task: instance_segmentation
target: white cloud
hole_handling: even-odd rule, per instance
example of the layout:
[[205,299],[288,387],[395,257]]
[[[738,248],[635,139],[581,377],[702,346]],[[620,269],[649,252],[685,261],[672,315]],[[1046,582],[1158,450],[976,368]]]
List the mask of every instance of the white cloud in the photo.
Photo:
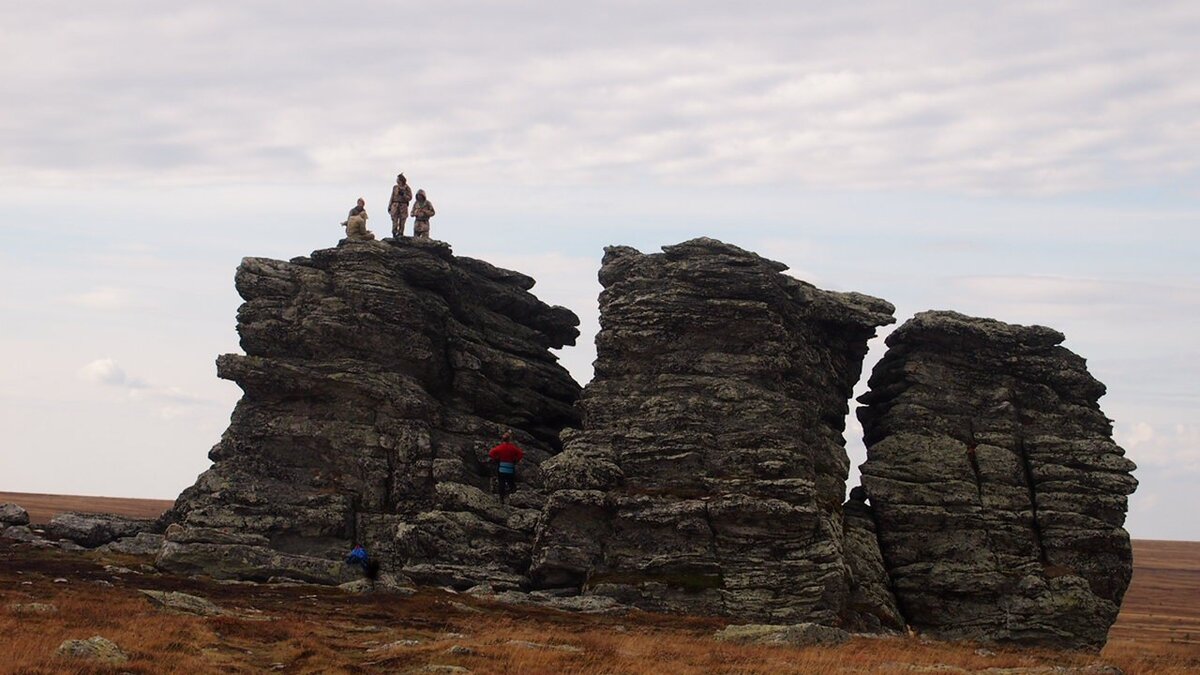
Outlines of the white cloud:
[[1200,321],[1200,286],[1186,283],[1160,283],[1114,279],[1083,278],[1029,274],[1025,275],[970,276],[950,279],[952,292],[948,296],[954,305],[966,311],[989,311],[1006,320],[1021,322],[1041,322],[1056,326],[1068,322],[1087,321],[1129,326],[1128,322],[1137,319],[1161,323],[1165,321],[1180,322],[1195,327]]
[[172,419],[188,412],[194,407],[211,405],[213,401],[172,386],[154,386],[139,378],[130,377],[116,361],[110,358],[102,358],[88,363],[78,371],[79,377],[85,381],[96,384],[118,388],[125,392],[130,401],[143,402],[158,406],[158,414],[164,419]]
[[84,380],[92,383],[132,389],[142,389],[146,387],[145,382],[129,377],[121,367],[112,358],[102,358],[88,363],[78,371],[80,377]]
[[301,2],[286,16],[252,3],[200,9],[134,2],[121,9],[27,5],[4,9],[7,25],[39,25],[36,36],[10,30],[0,48],[5,94],[23,102],[0,128],[3,179],[21,184],[67,184],[83,179],[141,184],[352,180],[390,173],[397,160],[432,177],[467,180],[496,175],[534,185],[651,180],[694,185],[766,183],[841,188],[919,188],[963,192],[1042,193],[1101,188],[1122,181],[1184,176],[1200,167],[1200,85],[1181,76],[1200,56],[1194,33],[1200,10],[1159,5],[1006,3],[1001,11],[911,2],[902,10],[883,2],[805,12],[791,4],[734,8],[718,3],[660,3],[651,8],[612,2],[545,12],[509,3],[485,7],[449,2],[422,9],[422,24],[436,29],[408,32],[409,8],[372,2],[352,13]]
[[1114,436],[1118,443],[1126,449],[1128,457],[1142,466],[1148,468],[1168,469],[1177,473],[1200,474],[1200,425],[1177,423],[1169,425],[1153,426],[1145,422],[1137,422],[1127,427],[1118,422]]
[[65,299],[71,304],[89,309],[105,311],[121,310],[130,307],[133,301],[133,293],[127,289],[103,286],[78,294],[69,296]]

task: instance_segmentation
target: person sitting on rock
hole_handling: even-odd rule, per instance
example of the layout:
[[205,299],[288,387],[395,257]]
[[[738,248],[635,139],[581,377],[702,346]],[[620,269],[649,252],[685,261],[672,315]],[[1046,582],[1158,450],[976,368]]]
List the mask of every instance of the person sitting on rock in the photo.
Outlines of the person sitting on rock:
[[414,238],[429,239],[430,219],[436,213],[432,204],[427,198],[423,189],[417,191],[412,211],[412,215],[414,219]]
[[355,240],[374,240],[375,236],[366,227],[366,223],[368,216],[365,210],[365,200],[360,197],[357,201],[357,205],[350,210],[347,221],[342,223],[347,232],[347,238]]
[[496,463],[496,467],[499,495],[502,503],[506,502],[507,496],[516,491],[516,464],[523,459],[524,453],[519,447],[512,442],[512,432],[504,432],[501,437],[501,443],[489,450],[489,458]]

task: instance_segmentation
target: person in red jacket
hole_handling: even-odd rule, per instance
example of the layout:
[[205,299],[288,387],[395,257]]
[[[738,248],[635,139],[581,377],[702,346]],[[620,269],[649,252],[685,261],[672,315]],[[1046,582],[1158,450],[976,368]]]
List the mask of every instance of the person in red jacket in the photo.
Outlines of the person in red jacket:
[[504,432],[501,437],[501,443],[490,450],[489,457],[496,465],[499,491],[501,502],[505,502],[508,495],[516,490],[516,465],[523,459],[524,453],[519,447],[512,442],[512,433]]

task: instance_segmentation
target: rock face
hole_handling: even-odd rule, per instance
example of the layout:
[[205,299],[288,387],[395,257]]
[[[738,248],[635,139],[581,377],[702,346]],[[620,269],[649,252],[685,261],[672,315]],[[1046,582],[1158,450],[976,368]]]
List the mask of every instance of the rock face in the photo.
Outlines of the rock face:
[[[534,279],[451,253],[449,246],[436,241],[351,241],[287,262],[257,258],[244,258],[234,280],[245,302],[238,311],[238,329],[245,355],[223,355],[217,360],[218,376],[238,383],[244,393],[220,442],[209,453],[215,464],[181,495],[168,517],[173,523],[157,561],[167,569],[243,578],[286,576],[334,584],[346,580],[341,558],[358,539],[388,567],[401,567],[416,580],[473,584],[483,581],[516,584],[529,564],[530,541],[542,501],[540,463],[559,450],[559,431],[579,421],[573,405],[580,389],[549,350],[574,343],[579,319],[567,309],[545,305],[528,292]],[[491,496],[485,452],[509,429],[526,451],[521,490],[507,507]]]
[[1138,484],[1130,473],[1135,467],[1111,439],[1111,424],[1096,404],[1106,388],[1087,373],[1084,360],[1060,345],[1064,335],[1048,328],[1018,326],[946,312],[925,312],[904,324],[886,339],[890,350],[875,368],[858,414],[864,428],[869,460],[862,466],[863,486],[870,498],[884,559],[903,614],[915,628],[939,636],[1069,647],[1102,647],[1131,576],[1132,553],[1127,533],[1122,528],[1129,495]]
[[647,609],[727,615],[776,623],[840,622],[849,595],[850,573],[843,546],[842,507],[849,464],[842,435],[850,395],[875,328],[893,322],[891,304],[862,294],[826,292],[782,273],[786,266],[712,239],[695,239],[648,256],[628,247],[607,248],[599,276],[603,287],[595,378],[583,392],[584,429],[564,434],[566,451],[543,465],[547,487],[554,489],[539,527],[530,574],[536,586],[574,588]]
[[858,632],[878,632],[884,630],[898,631],[905,628],[906,623],[898,608],[879,546],[871,508],[865,501],[865,491],[859,486],[850,491],[850,498],[843,506],[843,551],[849,571],[849,594],[843,617],[844,626]]

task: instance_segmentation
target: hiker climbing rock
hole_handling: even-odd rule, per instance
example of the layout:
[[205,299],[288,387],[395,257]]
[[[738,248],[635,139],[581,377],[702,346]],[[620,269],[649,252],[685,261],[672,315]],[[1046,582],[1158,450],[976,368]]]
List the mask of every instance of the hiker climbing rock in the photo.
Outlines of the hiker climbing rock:
[[405,223],[409,214],[409,205],[413,197],[412,191],[404,175],[400,172],[396,179],[396,183],[393,187],[388,209],[392,219],[392,237],[397,238],[404,236]]
[[366,223],[368,216],[365,210],[365,199],[359,198],[355,207],[350,210],[347,220],[341,224],[346,228],[347,238],[357,240],[374,240],[375,236],[366,227]]
[[511,432],[505,432],[501,437],[501,443],[489,450],[489,458],[496,463],[496,470],[500,500],[505,503],[507,496],[516,491],[516,465],[523,459],[524,453],[519,447],[512,442],[512,436]]
[[417,191],[412,211],[414,219],[414,238],[429,238],[430,225],[429,221],[436,213],[432,203],[426,197],[424,189]]

